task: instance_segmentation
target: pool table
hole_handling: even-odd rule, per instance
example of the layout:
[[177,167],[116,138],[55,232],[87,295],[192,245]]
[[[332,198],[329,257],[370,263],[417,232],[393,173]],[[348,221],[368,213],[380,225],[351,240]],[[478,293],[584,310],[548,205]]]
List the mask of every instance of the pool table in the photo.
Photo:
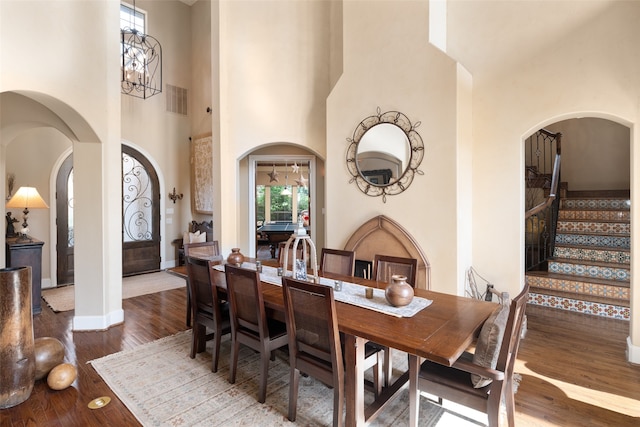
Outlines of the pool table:
[[[270,246],[271,257],[276,259],[276,251],[278,243],[287,241],[291,235],[297,228],[299,224],[282,221],[278,221],[276,222],[269,222],[257,228],[257,233],[261,236],[260,240],[268,242]],[[307,234],[310,234],[309,228],[305,227]]]

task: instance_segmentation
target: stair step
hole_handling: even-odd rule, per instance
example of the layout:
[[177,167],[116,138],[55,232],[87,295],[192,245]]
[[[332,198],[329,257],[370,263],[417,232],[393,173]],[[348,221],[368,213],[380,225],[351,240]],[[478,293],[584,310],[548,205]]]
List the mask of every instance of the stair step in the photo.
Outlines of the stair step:
[[630,236],[617,236],[596,234],[582,233],[577,234],[573,233],[558,233],[556,236],[556,243],[559,244],[593,247],[605,247],[619,249],[630,249]]
[[563,198],[561,201],[561,209],[585,209],[595,210],[593,209],[604,210],[610,209],[619,210],[630,210],[629,198],[590,198],[586,197],[584,198]]
[[609,222],[586,220],[559,220],[557,224],[557,232],[562,233],[591,233],[630,236],[630,224],[628,221],[624,222]]
[[602,262],[622,264],[630,264],[630,249],[616,249],[578,246],[570,245],[556,245],[554,249],[554,258],[563,258],[575,260],[582,260],[590,262]]
[[584,220],[607,221],[630,221],[630,210],[595,210],[573,209],[561,209],[559,212],[559,220]]
[[575,276],[582,278],[612,280],[618,282],[630,282],[630,266],[628,265],[600,262],[595,262],[585,263],[584,260],[577,260],[561,258],[559,259],[549,259],[548,268],[549,273],[561,274]]
[[526,277],[526,281],[532,289],[532,291],[540,294],[561,296],[578,300],[618,305],[628,307],[630,303],[630,287],[629,283],[606,280],[598,280],[590,279],[586,281],[574,276],[544,272],[527,272]]

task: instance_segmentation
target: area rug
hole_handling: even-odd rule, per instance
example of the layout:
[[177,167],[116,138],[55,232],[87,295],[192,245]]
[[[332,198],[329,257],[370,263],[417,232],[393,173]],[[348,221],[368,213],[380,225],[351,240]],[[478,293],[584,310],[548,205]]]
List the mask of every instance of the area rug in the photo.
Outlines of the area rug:
[[[186,331],[135,348],[103,357],[89,362],[115,394],[144,426],[328,426],[332,425],[333,403],[333,390],[310,377],[301,377],[296,422],[292,423],[287,420],[289,379],[289,368],[285,352],[276,351],[276,360],[270,363],[266,403],[260,404],[257,399],[259,355],[243,346],[239,355],[236,384],[228,383],[230,343],[227,336],[223,337],[218,373],[211,373],[211,342],[207,343],[207,351],[198,354],[194,360],[189,357],[191,331]],[[479,425],[471,420],[454,416],[448,411],[422,397],[419,426]],[[370,425],[375,426],[409,425],[408,385],[401,393]],[[406,353],[394,352],[394,362],[396,367],[406,366]],[[372,394],[366,393],[365,399],[372,399]]]
[[[165,271],[158,272],[126,277],[122,279],[122,298],[125,299],[134,297],[178,288],[185,287],[186,283],[184,279],[170,274]],[[42,298],[54,312],[68,311],[74,309],[75,305],[74,286],[70,285],[51,289],[46,289],[42,291]]]

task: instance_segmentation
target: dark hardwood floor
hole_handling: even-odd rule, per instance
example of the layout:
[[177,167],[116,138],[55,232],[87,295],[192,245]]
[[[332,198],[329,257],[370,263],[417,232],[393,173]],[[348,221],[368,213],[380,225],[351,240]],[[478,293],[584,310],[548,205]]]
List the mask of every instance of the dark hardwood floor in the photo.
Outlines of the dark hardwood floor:
[[[628,322],[616,321],[528,306],[528,333],[521,345],[516,369],[523,377],[516,399],[516,426],[636,426],[640,425],[640,367],[629,364],[624,357],[629,326]],[[71,332],[73,311],[54,314],[44,303],[42,313],[34,318],[35,337],[50,336],[60,339],[66,345],[66,361],[77,365],[79,375],[72,387],[61,391],[51,391],[43,380],[36,382],[31,398],[16,407],[0,411],[0,423],[1,427],[18,426],[92,426],[104,425],[135,426],[140,425],[87,362],[91,360],[185,330],[186,293],[183,288],[124,300],[125,323],[101,332]],[[111,396],[111,403],[102,409],[92,410],[86,406],[91,400],[101,396]],[[141,372],[140,375],[162,375],[158,372]]]

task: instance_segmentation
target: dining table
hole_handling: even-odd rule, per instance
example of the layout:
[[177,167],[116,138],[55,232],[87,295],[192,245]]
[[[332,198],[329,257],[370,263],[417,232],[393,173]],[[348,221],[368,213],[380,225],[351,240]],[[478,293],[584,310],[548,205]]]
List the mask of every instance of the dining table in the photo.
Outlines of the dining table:
[[[495,303],[423,289],[414,289],[414,298],[407,307],[396,308],[387,303],[383,293],[388,283],[363,278],[319,272],[317,281],[333,287],[339,280],[341,290],[334,290],[339,329],[345,336],[344,360],[345,374],[346,426],[364,426],[374,420],[390,401],[394,399],[410,380],[417,379],[420,357],[450,367],[474,341],[484,323],[496,307]],[[409,354],[409,370],[398,375],[370,404],[365,405],[365,344],[369,341]],[[283,292],[278,277],[268,274],[260,274],[265,306],[274,317],[282,318],[284,309]],[[410,390],[411,425],[416,425],[419,403],[419,392]],[[213,276],[220,291],[226,291],[224,264],[213,267],[219,273]],[[186,268],[182,266],[171,269],[170,273],[186,277]],[[247,259],[242,268],[255,268],[254,259]],[[277,264],[271,267],[269,262],[263,262],[263,269],[275,269]],[[316,280],[310,275],[309,280]]]

